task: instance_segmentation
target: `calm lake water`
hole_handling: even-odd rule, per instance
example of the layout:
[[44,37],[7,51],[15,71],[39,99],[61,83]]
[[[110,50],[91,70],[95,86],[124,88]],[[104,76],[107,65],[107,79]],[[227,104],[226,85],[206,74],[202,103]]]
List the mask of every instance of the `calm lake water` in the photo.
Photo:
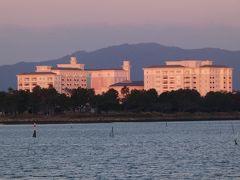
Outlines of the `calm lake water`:
[[[33,130],[32,125],[0,125],[0,179],[110,179],[240,179],[240,139],[237,133],[240,132],[240,122],[236,121],[215,121],[213,122],[169,122],[166,127],[166,123],[131,123],[85,124],[45,125],[37,125],[37,139],[31,138]],[[239,145],[234,145],[234,139],[232,125],[239,140]],[[114,127],[114,137],[109,137],[112,127]]]

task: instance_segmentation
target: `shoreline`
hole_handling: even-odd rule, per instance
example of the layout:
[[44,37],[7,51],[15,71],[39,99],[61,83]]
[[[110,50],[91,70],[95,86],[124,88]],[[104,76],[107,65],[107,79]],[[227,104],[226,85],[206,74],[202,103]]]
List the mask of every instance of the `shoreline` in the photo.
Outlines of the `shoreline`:
[[23,115],[12,117],[0,117],[0,124],[5,125],[29,124],[33,124],[34,122],[38,124],[58,124],[85,123],[83,124],[90,123],[112,123],[119,122],[117,123],[124,122],[175,122],[198,121],[219,121],[236,120],[240,120],[240,112],[208,113],[178,113],[170,114],[156,113],[118,113],[96,114],[70,114],[51,116],[47,116],[39,115],[35,116]]

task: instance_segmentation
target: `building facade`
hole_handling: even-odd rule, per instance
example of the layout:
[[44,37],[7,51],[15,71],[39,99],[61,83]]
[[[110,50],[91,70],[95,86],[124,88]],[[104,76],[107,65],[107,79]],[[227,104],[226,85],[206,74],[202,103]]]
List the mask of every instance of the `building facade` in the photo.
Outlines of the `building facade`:
[[36,66],[36,71],[31,73],[24,73],[17,75],[18,86],[18,90],[28,90],[32,93],[33,88],[37,86],[39,86],[42,88],[48,88],[51,84],[59,93],[63,93],[67,94],[70,89],[73,89],[81,87],[82,88],[87,88],[87,73],[84,69],[84,65],[83,64],[79,64],[77,63],[77,59],[75,57],[71,57],[70,62],[70,64],[59,64],[55,67],[49,66]]
[[18,90],[28,90],[32,92],[33,89],[37,86],[39,86],[43,88],[48,88],[49,86],[53,86],[57,91],[61,91],[61,77],[54,73],[50,72],[33,72],[31,73],[24,73],[17,75],[18,86]]
[[232,92],[232,68],[227,67],[225,66],[213,65],[213,61],[207,60],[182,60],[178,61],[166,61],[165,65],[152,66],[144,68],[144,89],[148,90],[149,89],[154,88],[160,94],[164,92],[169,91],[180,89],[194,89],[198,91],[202,96],[206,95],[209,91],[223,91]]
[[47,88],[51,85],[60,93],[68,94],[70,89],[83,88],[92,88],[95,90],[96,94],[100,94],[108,90],[110,85],[126,80],[130,80],[130,61],[123,61],[123,65],[122,68],[116,69],[100,69],[84,70],[84,64],[78,64],[76,57],[70,57],[70,64],[59,64],[55,67],[42,65],[36,67],[36,71],[29,73],[24,73],[17,75],[18,90],[29,90],[31,93],[34,87],[39,86],[42,88]]
[[109,90],[109,87],[113,84],[115,84],[119,82],[126,81],[126,80],[130,81],[130,72],[131,68],[130,63],[128,60],[124,60],[123,63],[122,68],[114,69],[91,69],[87,70],[90,80],[90,88],[92,88],[94,89],[96,94],[100,94]]

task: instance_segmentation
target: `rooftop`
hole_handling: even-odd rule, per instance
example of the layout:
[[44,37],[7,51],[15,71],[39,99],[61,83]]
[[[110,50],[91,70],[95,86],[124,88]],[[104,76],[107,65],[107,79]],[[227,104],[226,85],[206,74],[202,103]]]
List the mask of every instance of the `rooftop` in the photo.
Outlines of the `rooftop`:
[[[186,66],[176,65],[153,65],[155,66],[150,66],[144,68],[182,68]],[[203,67],[204,68],[205,67],[220,68],[230,68],[228,66],[222,65],[202,65],[204,66],[199,66],[200,68]]]
[[182,68],[185,66],[177,65],[155,65],[146,67],[144,68]]
[[208,67],[221,68],[230,68],[228,66],[222,65],[206,65],[202,66],[199,67]]
[[107,68],[105,69],[84,69],[87,71],[109,71],[120,70],[124,70],[120,68]]
[[22,73],[18,75],[57,75],[55,73],[49,72],[30,72],[28,73]]
[[110,85],[110,87],[119,86],[144,86],[144,82],[142,81],[124,81],[114,84]]
[[175,61],[179,62],[183,61],[192,62],[198,62],[209,61],[213,61],[209,59],[175,59],[177,60],[172,59],[169,59],[165,61],[175,62]]
[[75,68],[65,67],[67,68],[63,67],[53,67],[52,70],[84,70],[79,68]]

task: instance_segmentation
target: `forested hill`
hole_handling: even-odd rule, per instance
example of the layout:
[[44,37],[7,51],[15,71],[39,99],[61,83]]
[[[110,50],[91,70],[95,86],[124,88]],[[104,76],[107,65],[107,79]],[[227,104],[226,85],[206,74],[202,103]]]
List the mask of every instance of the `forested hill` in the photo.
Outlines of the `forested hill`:
[[[169,47],[154,43],[142,43],[138,44],[124,44],[105,48],[90,52],[80,51],[73,53],[78,59],[80,63],[84,63],[86,68],[103,68],[120,67],[123,59],[127,58],[131,61],[132,67],[132,80],[143,80],[143,72],[142,68],[146,66],[152,65],[163,64],[165,60],[188,59],[209,59],[213,60],[216,64],[227,65],[234,68],[234,89],[239,89],[240,61],[240,51],[231,51],[213,48],[193,49],[183,49],[176,47]],[[25,62],[18,63],[13,65],[0,66],[0,90],[7,90],[9,87],[16,88],[16,74],[26,72],[34,71],[36,64],[56,65],[58,63],[67,63],[71,55],[67,55],[58,59],[57,59],[35,63]]]

